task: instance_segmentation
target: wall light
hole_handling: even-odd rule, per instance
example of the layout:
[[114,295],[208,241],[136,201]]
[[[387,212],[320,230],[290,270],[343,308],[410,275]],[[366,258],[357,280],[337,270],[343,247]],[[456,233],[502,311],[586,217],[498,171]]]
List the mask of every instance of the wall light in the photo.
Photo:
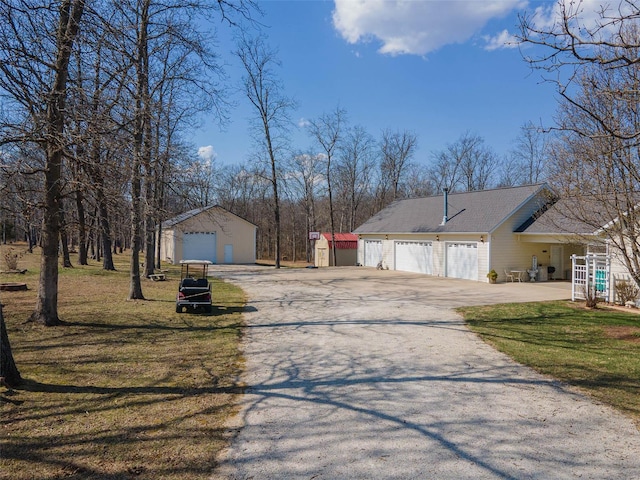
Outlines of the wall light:
[[436,241],[440,242],[438,241],[440,241],[439,236],[440,235],[436,235]]
[[388,240],[388,235],[385,235],[385,240]]
[[483,244],[484,242],[484,236],[481,235],[480,238],[480,240]]

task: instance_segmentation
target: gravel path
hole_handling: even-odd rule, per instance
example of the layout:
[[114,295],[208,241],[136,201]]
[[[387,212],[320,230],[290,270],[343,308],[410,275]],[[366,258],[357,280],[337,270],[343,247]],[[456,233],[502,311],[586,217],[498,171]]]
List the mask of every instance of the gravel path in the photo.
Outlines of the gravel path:
[[363,268],[281,270],[226,266],[217,268],[220,276],[242,287],[248,294],[248,333],[243,344],[248,365],[243,380],[249,387],[232,430],[236,435],[212,479],[623,479],[640,478],[640,432],[628,418],[516,363],[491,348],[469,332],[451,308],[459,305],[560,298],[568,298],[566,284],[521,284],[491,285]]

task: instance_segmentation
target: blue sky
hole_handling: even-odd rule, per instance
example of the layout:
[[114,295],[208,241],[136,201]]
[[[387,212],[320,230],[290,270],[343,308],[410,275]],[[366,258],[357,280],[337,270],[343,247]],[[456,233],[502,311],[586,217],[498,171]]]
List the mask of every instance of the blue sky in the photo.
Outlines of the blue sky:
[[[520,50],[503,44],[509,33],[516,33],[519,13],[551,10],[555,2],[511,0],[342,0],[328,1],[306,0],[268,0],[260,2],[265,14],[262,20],[270,45],[277,49],[282,64],[278,72],[287,96],[295,99],[298,106],[291,117],[296,125],[334,110],[338,106],[346,110],[350,125],[362,125],[377,139],[384,129],[416,132],[419,144],[413,161],[427,164],[433,152],[441,150],[467,132],[480,135],[498,155],[507,155],[525,122],[550,126],[557,104],[552,85],[541,82],[540,72],[531,71]],[[206,116],[203,125],[190,139],[203,154],[212,153],[219,164],[245,163],[254,149],[248,126],[248,118],[253,114],[247,101],[238,94],[237,106],[230,111],[230,122],[223,130]],[[230,81],[239,83],[241,73],[231,52],[233,46],[226,35],[220,35],[220,53],[227,66]],[[306,151],[314,144],[305,130],[296,126],[292,132],[293,148]]]

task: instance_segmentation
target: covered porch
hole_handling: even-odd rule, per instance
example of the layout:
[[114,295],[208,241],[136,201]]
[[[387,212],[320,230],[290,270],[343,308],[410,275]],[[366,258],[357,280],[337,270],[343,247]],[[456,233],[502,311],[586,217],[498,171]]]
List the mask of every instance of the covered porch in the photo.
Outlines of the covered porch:
[[589,247],[584,238],[572,236],[544,235],[540,234],[518,233],[518,242],[522,249],[527,272],[526,279],[530,280],[529,270],[536,268],[535,281],[541,282],[562,280],[571,282],[572,260],[572,255],[583,256],[587,254]]

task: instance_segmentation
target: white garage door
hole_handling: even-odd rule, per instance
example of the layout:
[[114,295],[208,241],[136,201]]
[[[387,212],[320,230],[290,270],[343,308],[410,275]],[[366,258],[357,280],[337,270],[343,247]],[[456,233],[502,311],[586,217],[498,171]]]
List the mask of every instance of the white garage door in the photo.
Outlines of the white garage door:
[[396,270],[420,273],[428,274],[432,274],[433,255],[432,242],[395,242],[395,256],[396,260],[395,267]]
[[185,232],[183,238],[183,260],[208,260],[216,264],[216,237],[215,232]]
[[466,279],[478,281],[478,250],[477,243],[448,243],[446,249],[447,277]]
[[364,265],[376,267],[382,259],[382,241],[378,240],[364,240]]

